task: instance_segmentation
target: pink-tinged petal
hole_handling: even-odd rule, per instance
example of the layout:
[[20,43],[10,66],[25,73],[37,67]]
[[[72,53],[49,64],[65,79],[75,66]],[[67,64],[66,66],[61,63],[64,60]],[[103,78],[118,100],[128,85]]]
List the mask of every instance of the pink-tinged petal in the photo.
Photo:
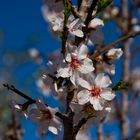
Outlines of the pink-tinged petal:
[[83,64],[80,66],[79,71],[82,73],[86,74],[91,72],[94,71],[95,67],[94,69],[93,64],[92,60],[91,60],[88,58],[87,58],[83,60]]
[[64,77],[62,78],[70,77],[72,73],[71,74],[71,70],[68,66],[67,68],[60,68],[57,72],[57,77]]
[[88,26],[88,28],[96,28],[98,26],[104,26],[103,20],[102,20],[98,18],[93,18],[95,19],[91,20]]
[[89,90],[91,89],[91,85],[88,83],[89,82],[81,78],[79,78],[79,84],[80,86]]
[[50,131],[54,134],[57,135],[58,133],[58,132],[57,128],[53,127],[54,126],[49,126],[48,129]]
[[67,62],[71,62],[72,59],[71,54],[72,53],[66,52],[66,57],[65,58]]
[[106,100],[110,101],[115,98],[116,95],[113,93],[112,92],[110,88],[106,89],[103,89],[103,90],[100,95],[100,96]]
[[78,17],[77,19],[76,19],[68,25],[68,28],[73,29],[76,24],[78,23],[79,19]]
[[81,37],[81,39],[84,35],[82,31],[78,29],[76,30],[70,31],[70,33],[78,37]]
[[72,54],[75,53],[73,54],[77,53],[77,47],[72,45],[68,44],[66,48],[66,51],[65,58],[67,62],[71,62],[72,58]]
[[112,83],[109,77],[110,76],[105,76],[102,72],[100,75],[99,73],[95,79],[95,85],[101,87],[102,88],[106,88],[107,87]]
[[103,102],[100,98],[96,98],[92,97],[91,99],[90,97],[90,103],[94,106],[92,107],[96,110],[103,110]]
[[78,58],[81,59],[85,59],[86,58],[88,53],[88,49],[86,45],[84,44],[82,44],[78,49]]
[[90,92],[87,90],[83,90],[79,92],[77,96],[78,102],[80,105],[83,105],[87,103],[88,101],[89,103],[90,97]]

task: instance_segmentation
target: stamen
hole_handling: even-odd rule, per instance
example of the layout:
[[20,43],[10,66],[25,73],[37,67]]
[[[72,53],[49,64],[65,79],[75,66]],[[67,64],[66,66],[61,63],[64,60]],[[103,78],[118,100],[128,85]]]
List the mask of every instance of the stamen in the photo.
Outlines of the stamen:
[[93,86],[91,90],[90,91],[90,92],[93,97],[97,97],[100,96],[101,90],[101,88],[96,86]]

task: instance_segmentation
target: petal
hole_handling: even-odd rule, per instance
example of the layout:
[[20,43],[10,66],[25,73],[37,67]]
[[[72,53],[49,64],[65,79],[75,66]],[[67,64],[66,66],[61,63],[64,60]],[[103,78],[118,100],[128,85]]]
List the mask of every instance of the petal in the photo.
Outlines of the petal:
[[88,101],[89,103],[90,96],[90,92],[87,90],[83,90],[81,91],[77,94],[77,98],[80,105],[83,105],[87,103]]
[[70,53],[66,51],[66,55],[65,58],[67,62],[71,62],[72,60],[71,53]]
[[67,78],[65,77],[70,77],[71,75],[71,70],[68,66],[67,68],[60,68],[57,72],[57,76],[60,77]]
[[78,23],[79,19],[78,17],[77,19],[76,19],[69,24],[68,27],[68,28],[73,29],[76,24]]
[[110,112],[111,112],[111,107],[105,107],[105,111]]
[[100,75],[99,73],[95,79],[95,85],[96,85],[102,88],[106,88],[107,87],[112,83],[109,77],[110,76],[105,76],[102,72]]
[[84,88],[89,89],[90,89],[91,86],[89,85],[91,84],[87,83],[89,82],[81,78],[79,78],[79,85]]
[[72,53],[75,53],[76,55],[77,51],[77,47],[72,45],[68,44],[66,48],[66,53],[65,58],[67,62],[71,62]]
[[49,126],[48,129],[50,131],[54,134],[57,135],[58,133],[58,132],[57,128],[53,127],[54,126]]
[[90,103],[94,106],[92,107],[96,110],[103,110],[103,100],[99,99],[101,98],[96,98],[92,97],[91,99],[90,97]]
[[114,57],[114,59],[118,59],[122,56],[123,52],[121,48],[117,49],[113,48],[115,49],[110,49],[107,53],[107,54],[105,55]]
[[88,58],[87,58],[83,60],[83,64],[80,66],[79,71],[82,73],[86,74],[91,72],[94,71],[95,67],[94,69],[93,64],[92,60],[91,60]]
[[91,28],[96,28],[98,26],[104,26],[103,20],[102,20],[98,18],[93,18],[95,19],[91,20],[88,27]]
[[78,29],[76,30],[70,31],[70,33],[78,37],[81,37],[81,39],[84,35],[82,31]]
[[109,87],[108,89],[104,89],[101,93],[100,96],[106,100],[110,101],[115,98],[115,93],[114,95]]
[[86,58],[88,53],[88,49],[86,45],[84,44],[83,44],[79,47],[78,48],[78,58],[81,59],[85,59]]

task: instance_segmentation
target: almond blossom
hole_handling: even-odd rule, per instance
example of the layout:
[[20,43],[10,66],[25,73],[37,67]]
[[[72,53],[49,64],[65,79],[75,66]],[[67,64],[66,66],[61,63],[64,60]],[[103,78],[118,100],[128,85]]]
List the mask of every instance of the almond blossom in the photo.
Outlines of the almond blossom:
[[89,102],[92,104],[94,109],[97,110],[103,110],[104,108],[105,101],[111,101],[113,98],[114,100],[115,94],[113,94],[112,89],[108,87],[112,82],[111,81],[109,77],[104,75],[103,73],[99,74],[96,77],[92,75],[90,75],[90,77],[86,80],[88,81],[81,79],[80,82],[81,80],[80,85],[85,88],[87,88],[79,92],[77,96],[79,104],[83,105]]
[[[62,11],[58,13],[54,11],[51,11],[47,8],[49,7],[45,5],[43,6],[42,7],[42,11],[44,19],[51,24],[52,28],[54,32],[61,32],[63,31],[64,19],[63,11]],[[83,37],[84,35],[82,29],[83,26],[85,26],[83,22],[80,18],[76,18],[75,20],[74,16],[71,15],[68,19],[67,27],[70,34],[80,37]]]
[[123,52],[121,48],[112,48],[114,49],[110,49],[106,54],[107,57],[111,60],[116,60],[120,58],[122,56]]
[[75,85],[79,84],[78,83],[78,79],[79,81],[80,74],[86,74],[91,72],[94,71],[93,63],[92,60],[87,57],[88,49],[86,45],[82,44],[82,45],[78,47],[69,45],[68,47],[67,45],[66,56],[65,58],[66,62],[62,64],[64,65],[58,69],[57,73],[57,77],[61,77],[65,78],[70,77],[71,82]]
[[55,115],[56,111],[56,110],[46,106],[42,101],[42,100],[39,99],[36,103],[37,108],[34,108],[30,110],[29,111],[28,115],[31,120],[35,121],[38,125],[38,133],[39,135],[43,135],[43,134],[47,133],[48,130],[52,132],[54,134],[58,134],[58,130],[61,130],[61,124],[60,122]]

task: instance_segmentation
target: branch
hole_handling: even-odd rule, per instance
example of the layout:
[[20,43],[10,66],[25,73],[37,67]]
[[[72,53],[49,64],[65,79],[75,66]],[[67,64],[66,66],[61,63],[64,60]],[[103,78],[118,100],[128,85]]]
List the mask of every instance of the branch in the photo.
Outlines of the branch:
[[76,136],[80,129],[84,124],[87,124],[85,123],[89,120],[86,118],[82,118],[79,122],[74,128],[74,130],[73,135]]
[[62,48],[61,52],[64,56],[65,54],[65,47],[68,35],[68,32],[67,23],[71,10],[71,4],[67,1],[69,0],[63,0],[65,8],[64,9],[64,22],[62,36]]
[[104,53],[110,49],[111,49],[120,43],[130,38],[134,38],[136,36],[140,34],[140,31],[136,31],[138,32],[134,32],[123,36],[109,45],[106,46],[99,51],[101,52],[97,52],[92,55],[91,54],[91,59],[93,59],[99,56],[99,55]]
[[92,115],[85,118],[82,118],[78,123],[78,124],[74,126],[73,135],[76,136],[82,126],[87,123],[88,120],[94,117],[97,117],[94,115]]
[[93,1],[88,11],[88,14],[86,19],[85,22],[86,27],[87,27],[92,18],[92,15],[93,11],[97,5],[98,1],[99,0],[93,0]]
[[71,110],[70,105],[72,100],[74,96],[74,90],[70,91],[69,91],[66,98],[66,114]]
[[86,36],[88,32],[88,28],[89,22],[93,19],[92,15],[93,11],[97,5],[98,1],[99,0],[93,0],[91,6],[90,4],[90,8],[89,8],[87,16],[84,23],[85,24],[85,28],[84,26],[82,30],[84,34],[83,38],[76,37],[75,40],[76,45],[80,44],[86,37]]
[[9,90],[10,90],[24,98],[32,103],[35,103],[37,101],[33,99],[22,92],[17,89],[12,85],[7,84],[3,84],[3,86],[7,88]]
[[82,2],[82,0],[77,0],[78,4],[78,10],[79,12]]
[[[25,99],[29,101],[27,102],[29,102],[31,103],[29,104],[36,103],[36,100],[31,98],[31,97],[28,96],[24,93],[15,88],[13,85],[5,84],[2,85],[7,88],[9,90],[10,90],[19,95]],[[59,112],[55,112],[57,113],[55,115],[61,119],[64,120],[65,116]],[[46,103],[45,105],[48,107],[48,106]]]

